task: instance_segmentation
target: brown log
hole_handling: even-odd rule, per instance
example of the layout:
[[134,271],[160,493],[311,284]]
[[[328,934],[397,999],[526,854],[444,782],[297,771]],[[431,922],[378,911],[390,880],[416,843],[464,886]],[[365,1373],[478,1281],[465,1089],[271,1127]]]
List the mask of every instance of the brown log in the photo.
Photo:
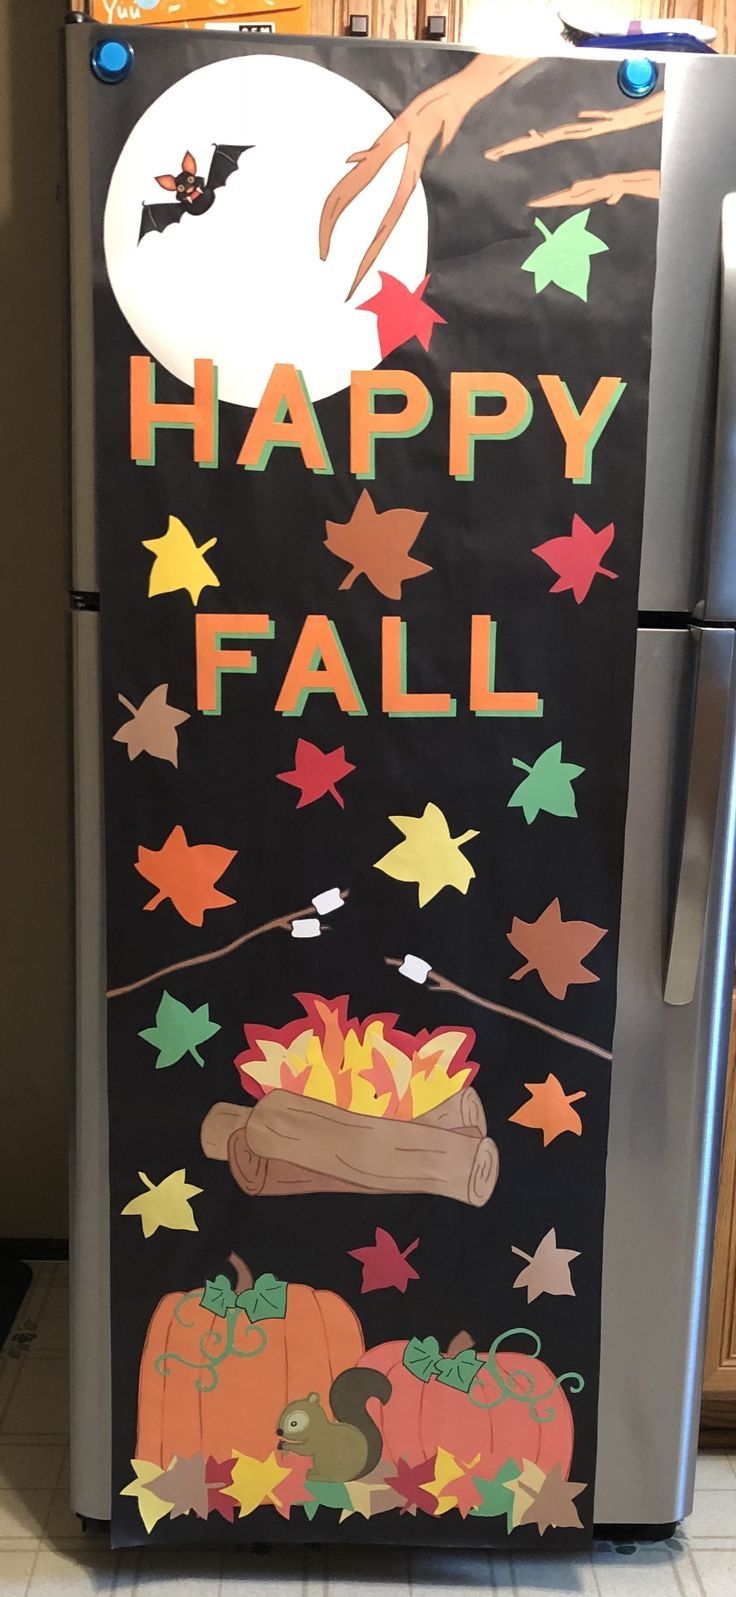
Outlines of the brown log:
[[470,1137],[423,1122],[405,1122],[369,1117],[276,1089],[257,1102],[249,1117],[246,1134],[248,1149],[260,1159],[284,1161],[330,1178],[330,1190],[393,1193],[436,1193],[476,1206],[486,1203],[492,1194],[498,1174],[498,1153],[494,1143],[486,1137]]
[[[225,1161],[230,1157],[229,1144],[235,1132],[246,1128],[252,1107],[228,1102],[220,1102],[213,1105],[203,1121],[200,1134],[202,1149],[208,1158]],[[485,1113],[479,1096],[473,1087],[466,1087],[442,1104],[418,1118],[417,1123],[430,1124],[483,1136],[487,1130]]]
[[[273,1197],[347,1191],[345,1181],[309,1170],[281,1159],[265,1159],[254,1154],[248,1145],[246,1129],[234,1131],[228,1146],[228,1157],[231,1174],[240,1188],[249,1196]],[[363,1187],[360,1191],[380,1194],[381,1188],[370,1189]]]

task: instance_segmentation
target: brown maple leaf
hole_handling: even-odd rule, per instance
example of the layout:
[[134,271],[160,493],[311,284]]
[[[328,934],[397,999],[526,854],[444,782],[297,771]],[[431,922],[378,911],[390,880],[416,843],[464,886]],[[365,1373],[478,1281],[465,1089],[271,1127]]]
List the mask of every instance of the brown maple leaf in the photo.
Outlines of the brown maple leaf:
[[536,922],[526,922],[515,916],[507,938],[514,948],[524,956],[526,963],[512,974],[510,979],[517,981],[536,970],[546,990],[560,1000],[565,999],[569,985],[594,983],[600,980],[599,976],[583,965],[582,961],[608,932],[588,921],[562,920],[559,900],[555,899],[543,912]]
[[586,1484],[563,1480],[560,1464],[556,1464],[546,1477],[541,1487],[536,1491],[530,1486],[524,1489],[533,1500],[520,1520],[520,1525],[537,1524],[541,1537],[549,1527],[583,1528],[574,1500],[586,1489]]
[[122,694],[118,694],[118,700],[132,717],[114,735],[114,740],[127,744],[129,759],[134,760],[142,752],[147,752],[152,756],[169,762],[176,767],[178,763],[178,741],[177,726],[190,718],[189,714],[167,704],[168,684],[161,684],[151,691],[137,708]]
[[159,851],[139,846],[135,869],[159,890],[143,908],[151,911],[168,898],[183,918],[193,925],[202,926],[205,910],[234,904],[235,900],[217,889],[214,884],[235,858],[237,851],[211,844],[189,845],[182,826],[176,825]]
[[509,1117],[510,1121],[534,1129],[540,1129],[543,1133],[543,1141],[545,1147],[566,1130],[578,1136],[582,1134],[582,1123],[579,1113],[570,1106],[587,1095],[584,1091],[579,1091],[568,1096],[557,1078],[550,1073],[544,1083],[524,1083],[531,1098]]
[[340,584],[340,590],[351,588],[358,574],[365,574],[376,589],[387,598],[397,600],[402,597],[402,582],[432,571],[430,566],[412,557],[408,552],[421,531],[428,512],[401,508],[377,512],[368,491],[363,489],[348,523],[326,522],[325,545],[329,551],[350,565],[351,569]]
[[540,1294],[575,1296],[570,1273],[570,1262],[580,1256],[579,1252],[558,1247],[556,1240],[556,1231],[553,1227],[543,1238],[531,1256],[516,1246],[512,1246],[511,1252],[526,1261],[526,1265],[513,1283],[513,1287],[527,1287],[527,1303],[533,1302]]
[[172,1504],[170,1516],[171,1520],[193,1512],[199,1519],[206,1519],[209,1511],[208,1488],[205,1476],[205,1462],[202,1453],[198,1453],[187,1459],[176,1459],[166,1472],[149,1484],[148,1490],[165,1502]]

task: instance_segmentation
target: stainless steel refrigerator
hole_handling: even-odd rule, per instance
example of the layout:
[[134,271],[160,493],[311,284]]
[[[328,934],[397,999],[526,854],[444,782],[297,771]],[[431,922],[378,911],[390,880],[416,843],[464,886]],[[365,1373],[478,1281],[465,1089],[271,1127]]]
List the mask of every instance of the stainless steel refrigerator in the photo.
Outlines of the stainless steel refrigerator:
[[[736,932],[732,889],[736,806],[736,192],[736,61],[723,58],[668,56],[660,232],[655,295],[645,518],[606,1204],[596,1524],[670,1526],[691,1508]],[[93,459],[94,428],[87,54],[75,45],[76,26],[67,38],[72,404],[72,514],[71,613],[75,682],[77,948],[77,1082],[73,1142],[72,1297],[72,1504],[86,1520],[110,1517],[110,1382],[103,852]]]

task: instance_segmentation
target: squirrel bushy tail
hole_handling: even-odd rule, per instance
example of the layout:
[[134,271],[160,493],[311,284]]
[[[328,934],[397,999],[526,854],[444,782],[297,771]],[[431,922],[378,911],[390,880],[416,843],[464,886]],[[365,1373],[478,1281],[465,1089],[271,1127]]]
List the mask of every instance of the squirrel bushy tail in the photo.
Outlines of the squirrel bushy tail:
[[371,1369],[354,1367],[343,1371],[333,1382],[330,1393],[330,1405],[336,1420],[353,1425],[360,1430],[365,1439],[367,1447],[367,1459],[362,1475],[368,1475],[380,1461],[383,1443],[381,1433],[367,1412],[366,1405],[369,1398],[376,1398],[383,1404],[387,1403],[392,1393],[391,1382],[385,1374]]

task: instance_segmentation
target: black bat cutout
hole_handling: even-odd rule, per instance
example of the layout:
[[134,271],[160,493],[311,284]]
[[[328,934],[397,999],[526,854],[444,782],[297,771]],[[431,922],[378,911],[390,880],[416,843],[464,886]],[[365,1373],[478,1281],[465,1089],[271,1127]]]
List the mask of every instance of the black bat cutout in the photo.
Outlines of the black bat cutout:
[[217,189],[223,186],[238,166],[240,156],[254,146],[239,146],[220,144],[214,147],[206,184],[191,199],[187,193],[177,195],[176,200],[155,204],[143,204],[138,244],[149,233],[153,231],[160,233],[174,223],[179,223],[185,214],[200,215],[209,210],[214,203]]

